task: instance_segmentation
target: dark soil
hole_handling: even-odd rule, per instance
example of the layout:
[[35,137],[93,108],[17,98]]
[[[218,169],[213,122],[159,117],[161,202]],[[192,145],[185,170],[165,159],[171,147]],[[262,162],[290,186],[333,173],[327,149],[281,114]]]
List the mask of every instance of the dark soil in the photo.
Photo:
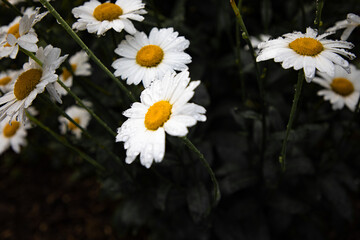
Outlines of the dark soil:
[[73,175],[75,171],[66,167],[55,168],[45,161],[33,163],[25,163],[15,157],[15,160],[10,164],[0,160],[0,239],[5,240],[24,240],[28,239],[35,240],[39,239],[66,240],[75,240],[85,239],[89,240],[104,239],[119,239],[115,235],[112,225],[112,217],[116,203],[109,200],[104,199],[99,195],[100,191],[100,187],[95,178],[88,177],[84,179],[73,180]]

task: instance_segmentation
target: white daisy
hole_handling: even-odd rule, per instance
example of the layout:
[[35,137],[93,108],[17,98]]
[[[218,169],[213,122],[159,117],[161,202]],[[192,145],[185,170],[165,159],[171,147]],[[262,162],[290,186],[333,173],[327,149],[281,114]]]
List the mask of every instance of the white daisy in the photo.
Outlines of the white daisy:
[[16,17],[8,26],[4,26],[0,28],[0,59],[8,56],[13,59],[15,59],[19,50],[19,46],[31,52],[36,52],[38,48],[36,44],[38,41],[37,35],[32,27],[44,17],[48,12],[45,12],[41,14],[38,14],[40,7],[33,11],[33,8],[28,8],[25,12],[23,17]]
[[187,64],[191,62],[191,56],[183,51],[189,46],[189,41],[182,37],[178,37],[178,32],[174,32],[173,28],[166,28],[162,29],[152,28],[148,38],[144,32],[138,32],[133,36],[127,35],[125,40],[123,40],[115,50],[115,52],[122,57],[113,62],[112,67],[116,69],[115,76],[121,76],[122,79],[127,79],[127,84],[138,84],[142,81],[145,88],[155,79],[159,79],[168,71],[180,71],[187,70],[188,68]]
[[355,58],[355,55],[343,49],[351,49],[354,44],[344,41],[337,41],[325,39],[325,37],[333,33],[328,32],[321,35],[317,36],[317,31],[309,27],[308,27],[305,34],[300,32],[296,32],[285,34],[281,37],[261,43],[258,46],[260,52],[256,60],[261,61],[267,60],[273,58],[275,62],[282,62],[282,68],[287,69],[292,67],[296,70],[303,68],[307,82],[311,82],[315,75],[315,69],[319,70],[320,72],[324,72],[331,76],[334,76],[334,64],[337,64],[349,71],[349,63],[339,55],[343,55],[351,59]]
[[26,139],[27,133],[27,129],[31,128],[30,127],[30,124],[27,120],[24,125],[17,121],[13,121],[9,122],[11,117],[7,117],[1,121],[0,124],[0,155],[4,152],[11,146],[14,152],[19,153],[20,153],[21,146],[25,146],[27,143]]
[[25,111],[31,104],[38,94],[43,92],[46,86],[48,93],[61,103],[61,100],[57,94],[53,85],[54,82],[58,79],[58,75],[54,73],[56,70],[65,59],[67,56],[60,57],[61,50],[50,45],[48,45],[44,50],[41,46],[36,53],[36,57],[43,63],[42,67],[36,63],[33,59],[29,59],[29,62],[24,64],[22,73],[19,75],[10,91],[0,98],[0,120],[4,119],[6,116],[10,116],[10,120],[15,116],[17,121],[24,122],[25,120]]
[[[83,128],[86,129],[91,119],[91,117],[89,113],[83,108],[82,108],[75,105],[66,109],[65,112],[77,123]],[[81,138],[82,130],[75,125],[75,124],[71,122],[66,118],[62,116],[60,116],[58,120],[59,120],[60,124],[60,130],[62,134],[64,134],[68,131],[71,131],[78,139]]]
[[96,0],[90,0],[90,1],[81,6],[75,8],[71,11],[76,18],[80,18],[71,26],[75,29],[79,30],[83,30],[87,29],[89,33],[97,33],[97,35],[102,35],[111,28],[120,33],[123,29],[130,34],[134,34],[136,30],[133,24],[130,20],[143,21],[144,17],[140,15],[147,13],[144,9],[145,4],[140,0],[118,0],[114,3],[107,2],[105,3],[101,3]]
[[117,142],[123,141],[126,151],[126,163],[131,164],[140,153],[140,163],[149,169],[153,161],[157,162],[161,162],[165,153],[165,132],[174,136],[185,136],[188,132],[187,128],[195,125],[197,121],[206,121],[205,111],[203,107],[193,103],[188,103],[194,94],[194,90],[200,83],[200,81],[194,81],[190,82],[189,71],[184,71],[178,74],[167,72],[163,77],[152,84],[141,93],[141,102],[136,102],[127,110],[122,114],[128,118],[118,130],[118,135],[115,137]]
[[[85,51],[79,51],[69,59],[69,63],[75,76],[89,76],[91,73],[91,66],[88,62],[89,58]],[[60,80],[69,88],[72,86],[73,82],[73,77],[71,72],[64,67],[63,66],[62,73],[59,77],[59,81]],[[55,84],[55,88],[57,92],[61,95],[65,95],[68,93],[67,92],[60,84],[56,82]]]
[[13,84],[17,78],[21,71],[22,70],[8,70],[0,72],[0,90],[4,93],[8,92],[12,87]]
[[352,13],[349,13],[346,20],[339,21],[334,24],[336,25],[326,30],[329,31],[336,31],[340,29],[345,29],[341,37],[342,40],[347,40],[350,35],[355,28],[359,26],[360,26],[360,16],[357,15]]
[[360,71],[354,65],[350,65],[351,73],[347,73],[345,70],[338,66],[335,67],[335,73],[333,77],[332,77],[325,73],[318,73],[319,77],[316,77],[312,80],[316,83],[324,87],[325,89],[319,91],[318,95],[324,97],[324,100],[330,101],[334,110],[341,109],[346,105],[351,111],[355,111],[356,105],[359,99],[360,93]]

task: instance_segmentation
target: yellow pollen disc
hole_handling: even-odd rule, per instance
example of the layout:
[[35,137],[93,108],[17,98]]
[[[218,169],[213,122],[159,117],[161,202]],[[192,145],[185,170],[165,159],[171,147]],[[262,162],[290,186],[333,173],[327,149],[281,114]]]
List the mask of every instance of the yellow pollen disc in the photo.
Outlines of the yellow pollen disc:
[[16,24],[10,27],[7,33],[9,34],[13,34],[16,38],[19,38],[20,37],[19,30],[19,23]]
[[15,85],[14,86],[14,93],[15,97],[19,100],[22,100],[28,96],[35,88],[38,83],[39,83],[42,76],[42,70],[38,69],[30,69],[20,75],[16,81]]
[[[7,33],[8,34],[12,34],[17,38],[21,37],[20,36],[19,31],[19,23],[17,23],[10,27]],[[3,46],[8,47],[12,46],[8,43],[7,43]]]
[[7,76],[5,77],[0,79],[0,86],[4,86],[8,84],[11,80],[11,78]]
[[[72,76],[71,72],[66,69],[67,68],[63,68],[62,77],[63,81],[65,81],[71,76]],[[72,71],[75,72],[77,67],[77,65],[75,64],[71,64]]]
[[109,3],[104,3],[96,7],[93,12],[93,16],[99,21],[103,21],[107,20],[108,21],[112,21],[119,18],[123,13],[123,10],[117,5],[113,3],[111,3],[107,2]]
[[169,120],[171,113],[172,105],[167,101],[159,101],[152,105],[148,110],[148,111],[145,116],[145,127],[149,130],[156,130],[160,127],[162,127],[167,120]]
[[138,52],[136,56],[136,62],[140,65],[144,67],[155,67],[160,64],[163,59],[164,55],[164,53],[162,49],[159,46],[155,45],[148,45],[143,47],[138,51]]
[[308,56],[315,56],[324,50],[323,45],[317,40],[312,38],[304,37],[303,38],[299,38],[293,41],[289,44],[289,47],[295,51],[297,53],[301,55]]
[[[68,129],[71,130],[75,130],[77,127],[75,124],[69,121],[68,125]],[[76,117],[72,119],[78,124],[80,124],[80,118]]]
[[7,123],[8,124],[4,127],[3,132],[4,136],[8,138],[9,138],[15,135],[17,131],[20,126],[20,123],[16,121],[12,121],[11,124],[11,125]]
[[338,94],[342,96],[347,96],[354,92],[354,87],[352,83],[352,82],[345,78],[335,78],[331,81],[333,82],[330,84],[332,90]]

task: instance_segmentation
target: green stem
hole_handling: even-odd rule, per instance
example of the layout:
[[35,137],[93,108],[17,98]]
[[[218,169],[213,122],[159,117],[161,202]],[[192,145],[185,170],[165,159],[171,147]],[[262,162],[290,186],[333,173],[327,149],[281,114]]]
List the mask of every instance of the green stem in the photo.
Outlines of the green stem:
[[279,161],[281,165],[282,170],[285,171],[286,169],[286,155],[287,143],[290,132],[294,119],[297,107],[301,92],[303,82],[304,78],[304,73],[301,69],[298,74],[298,78],[296,87],[293,101],[290,113],[289,120],[287,126],[285,135],[282,146],[281,152],[279,157]]
[[102,120],[88,107],[83,103],[81,99],[66,86],[62,81],[58,79],[57,82],[73,97],[79,105],[91,114],[91,116],[93,116],[99,124],[103,126],[111,135],[115,137],[117,134]]
[[60,136],[54,132],[49,128],[42,123],[27,112],[26,113],[27,117],[33,122],[51,135],[61,143],[71,149],[88,162],[102,172],[106,171],[105,170],[105,169],[102,165],[97,162],[92,158],[77,148],[73,145],[69,143],[66,139]]
[[198,156],[201,161],[201,162],[208,172],[211,178],[213,185],[214,189],[214,199],[213,206],[216,206],[219,201],[221,197],[221,195],[218,183],[216,179],[215,175],[210,166],[206,160],[204,156],[192,143],[187,137],[183,137],[181,138],[186,146],[193,152]]
[[322,10],[324,5],[324,0],[316,0],[316,17],[314,21],[314,23],[318,30],[319,30],[319,29],[323,24],[321,20],[321,19]]
[[264,159],[265,150],[267,126],[266,125],[266,112],[265,99],[264,82],[263,84],[264,78],[260,72],[260,69],[257,61],[256,60],[256,53],[249,38],[249,35],[247,29],[243,20],[240,12],[234,0],[230,0],[230,3],[235,14],[238,23],[243,33],[242,35],[244,40],[245,40],[249,47],[250,52],[255,66],[257,79],[260,95],[261,104],[262,122],[262,131],[261,152],[261,161],[265,160]]
[[[245,94],[246,92],[245,87],[245,83],[244,79],[243,74],[241,63],[241,41],[240,43],[241,37],[240,30],[240,26],[238,21],[236,21],[236,29],[235,27],[236,35],[236,62],[238,69],[241,87],[241,98],[243,103],[245,103],[246,98]],[[241,1],[239,1],[238,4],[238,9],[240,9],[241,5]]]
[[2,2],[13,10],[18,14],[16,15],[22,16],[23,16],[23,15],[20,10],[13,5],[9,2],[6,0],[2,0]]
[[136,100],[132,92],[126,88],[124,84],[116,77],[113,74],[96,56],[87,46],[80,38],[72,29],[60,15],[52,6],[47,0],[40,0],[41,4],[48,9],[51,14],[55,17],[58,22],[67,32],[84,50],[95,63],[113,80],[128,97],[132,102],[135,102]]
[[42,67],[43,65],[43,63],[31,52],[19,46],[20,51],[21,51],[31,58],[32,59],[38,64]]

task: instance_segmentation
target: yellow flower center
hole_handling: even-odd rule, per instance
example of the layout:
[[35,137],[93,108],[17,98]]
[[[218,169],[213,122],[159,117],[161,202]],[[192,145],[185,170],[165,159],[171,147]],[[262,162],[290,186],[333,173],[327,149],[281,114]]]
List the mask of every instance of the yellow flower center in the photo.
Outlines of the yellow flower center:
[[0,86],[4,86],[8,84],[11,80],[12,79],[8,76],[5,77],[0,79]]
[[158,46],[156,45],[149,45],[142,47],[138,52],[136,56],[136,62],[140,65],[144,67],[155,67],[159,64],[160,64],[163,59],[164,55],[164,53],[162,49]]
[[330,84],[332,90],[338,94],[342,96],[347,96],[354,92],[354,87],[352,83],[352,82],[345,78],[335,78],[331,81],[333,82]]
[[12,34],[17,38],[21,37],[20,36],[19,31],[19,23],[16,24],[10,27],[7,33],[8,34]]
[[[68,129],[71,130],[75,130],[77,127],[75,124],[69,121],[68,125]],[[80,124],[80,118],[76,117],[72,119],[78,124]]]
[[123,10],[117,5],[113,3],[111,3],[107,2],[109,3],[104,3],[96,7],[93,12],[93,16],[99,21],[103,21],[108,20],[106,21],[111,21],[115,19],[118,19],[119,16],[123,14]]
[[42,70],[38,69],[29,69],[20,75],[17,80],[14,86],[14,93],[15,97],[19,100],[22,100],[28,96],[35,88],[38,83],[39,83],[42,76]]
[[312,38],[306,37],[302,37],[304,38],[299,38],[293,41],[289,44],[289,47],[295,51],[297,53],[301,55],[308,56],[315,56],[324,50],[323,45],[317,40]]
[[159,101],[152,105],[148,110],[148,111],[145,116],[145,127],[149,130],[156,130],[160,127],[162,127],[167,120],[169,120],[171,113],[172,105],[167,101]]
[[[63,81],[65,81],[71,76],[72,76],[71,72],[69,71],[65,68],[63,68],[62,77]],[[75,72],[77,67],[77,64],[71,64],[72,71]]]
[[[12,34],[17,38],[21,37],[20,36],[19,31],[19,23],[15,24],[9,28],[7,34]],[[9,47],[12,46],[8,43],[7,42],[4,46],[7,47]]]
[[4,128],[3,131],[3,135],[8,138],[9,138],[15,135],[19,127],[20,127],[20,123],[16,121],[12,121],[10,126],[9,122]]

